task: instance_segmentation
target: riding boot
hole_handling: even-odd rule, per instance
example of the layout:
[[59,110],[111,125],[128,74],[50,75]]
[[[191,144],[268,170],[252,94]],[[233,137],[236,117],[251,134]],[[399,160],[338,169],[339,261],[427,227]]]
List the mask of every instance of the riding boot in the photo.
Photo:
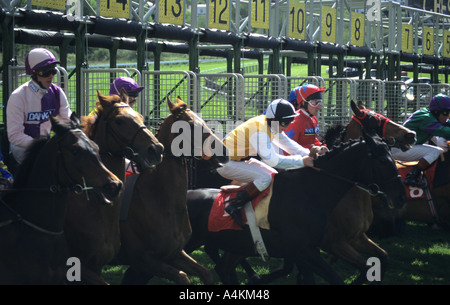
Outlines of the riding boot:
[[236,195],[236,198],[225,207],[225,211],[232,216],[238,225],[243,228],[244,226],[241,216],[241,210],[245,204],[260,194],[260,192],[252,182],[242,187],[243,190],[239,191]]
[[424,188],[428,185],[421,179],[421,175],[424,170],[430,165],[424,158],[420,159],[417,165],[413,167],[413,168],[406,176],[404,180],[404,184],[407,185],[420,188]]

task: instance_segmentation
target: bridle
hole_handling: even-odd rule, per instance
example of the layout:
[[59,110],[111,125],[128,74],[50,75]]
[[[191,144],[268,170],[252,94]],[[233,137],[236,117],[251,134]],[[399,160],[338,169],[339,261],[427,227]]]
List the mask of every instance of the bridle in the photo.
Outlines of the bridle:
[[131,107],[129,105],[124,104],[120,105],[114,105],[113,109],[107,113],[103,119],[105,121],[105,125],[106,131],[105,130],[106,137],[111,136],[118,145],[125,148],[118,152],[113,152],[110,146],[109,141],[106,141],[107,145],[107,152],[101,152],[101,154],[105,154],[118,157],[125,157],[132,161],[136,161],[140,154],[135,152],[132,147],[134,147],[135,141],[137,137],[140,132],[148,128],[144,125],[140,125],[136,131],[131,139],[130,143],[127,143],[127,141],[124,141],[114,129],[109,122],[108,118],[113,111],[119,108]]
[[[382,191],[379,185],[375,183],[366,184],[356,181],[347,178],[330,172],[324,169],[313,166],[312,169],[325,174],[336,179],[347,182],[351,185],[363,190],[373,197],[382,197],[385,201],[388,197],[386,193]],[[379,183],[383,186],[389,184],[393,181],[397,179],[401,179],[399,174]],[[374,178],[374,173],[373,166],[372,162],[368,162],[370,163],[369,173],[370,177]],[[374,158],[372,151],[368,147],[368,155],[370,159]]]
[[[85,192],[87,198],[89,201],[88,191],[93,190],[96,188],[87,186],[84,177],[82,177],[83,185],[76,183],[67,168],[61,149],[60,143],[62,138],[57,140],[57,151],[56,153],[57,159],[56,163],[57,167],[56,171],[59,175],[61,167],[64,177],[70,182],[68,186],[63,186],[57,183],[52,184],[48,187],[38,188],[18,188],[3,190],[0,191],[0,193],[29,192],[49,192],[54,194],[61,193],[66,193],[73,192],[78,195]],[[57,232],[48,230],[41,227],[28,220],[23,218],[20,214],[1,198],[0,199],[0,204],[12,213],[15,217],[0,223],[0,228],[10,225],[10,224],[20,222],[38,231],[46,234],[56,236],[61,235],[65,232],[62,230]],[[71,130],[73,132],[82,132],[79,128]],[[71,131],[68,131],[61,136],[62,137]]]

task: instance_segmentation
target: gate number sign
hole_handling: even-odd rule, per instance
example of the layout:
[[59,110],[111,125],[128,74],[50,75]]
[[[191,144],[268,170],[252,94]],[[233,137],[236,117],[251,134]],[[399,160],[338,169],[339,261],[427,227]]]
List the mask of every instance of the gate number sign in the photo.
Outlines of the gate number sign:
[[306,28],[305,19],[306,13],[305,4],[294,0],[290,0],[289,3],[288,20],[289,24],[288,29],[288,36],[292,38],[300,39],[305,40],[305,34]]
[[169,23],[179,25],[184,25],[184,0],[159,0],[158,22],[163,23]]
[[102,0],[104,1],[100,1],[100,15],[103,16],[108,17],[125,18],[129,18],[130,11],[129,5],[129,1],[131,0]]

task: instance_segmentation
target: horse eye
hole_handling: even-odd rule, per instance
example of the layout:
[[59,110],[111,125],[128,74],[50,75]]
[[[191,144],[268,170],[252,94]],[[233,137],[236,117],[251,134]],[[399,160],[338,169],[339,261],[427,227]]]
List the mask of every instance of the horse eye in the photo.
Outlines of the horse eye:
[[80,151],[80,149],[78,148],[73,148],[71,152],[72,152],[73,155],[78,155]]

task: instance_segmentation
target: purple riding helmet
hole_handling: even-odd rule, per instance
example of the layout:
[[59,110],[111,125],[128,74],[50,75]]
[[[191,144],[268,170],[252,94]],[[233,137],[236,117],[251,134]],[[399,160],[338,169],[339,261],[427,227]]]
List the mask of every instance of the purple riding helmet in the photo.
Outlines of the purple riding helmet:
[[120,92],[123,87],[128,94],[130,96],[132,96],[137,97],[138,93],[142,91],[144,87],[139,86],[135,80],[129,77],[118,77],[111,83],[110,90],[110,95],[120,95]]
[[442,94],[437,94],[439,95],[434,96],[431,100],[428,107],[431,112],[436,111],[440,112],[442,111],[446,111],[450,110],[450,97],[446,95]]

